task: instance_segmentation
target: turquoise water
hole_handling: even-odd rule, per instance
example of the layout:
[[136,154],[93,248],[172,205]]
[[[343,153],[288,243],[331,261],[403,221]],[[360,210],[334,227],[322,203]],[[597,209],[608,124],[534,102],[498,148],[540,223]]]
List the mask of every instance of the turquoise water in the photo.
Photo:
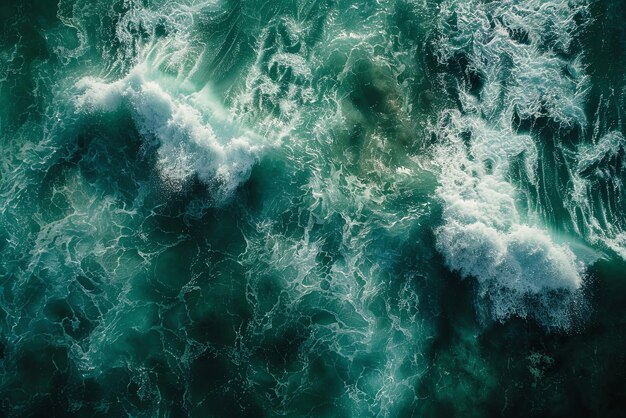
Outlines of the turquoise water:
[[379,0],[375,1],[119,0],[7,0],[0,9],[0,416],[268,417],[273,416],[357,417],[624,416],[626,385],[626,130],[621,122],[626,108],[626,3],[620,0]]

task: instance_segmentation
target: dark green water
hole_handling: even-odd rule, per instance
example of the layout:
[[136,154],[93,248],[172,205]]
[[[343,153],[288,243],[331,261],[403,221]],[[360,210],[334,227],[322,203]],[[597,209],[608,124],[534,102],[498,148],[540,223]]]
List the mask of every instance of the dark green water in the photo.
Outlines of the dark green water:
[[623,417],[626,413],[626,131],[622,121],[626,108],[626,4],[621,0],[381,0],[375,1],[119,0],[3,0],[0,11],[0,416],[267,417],[488,417],[492,416]]

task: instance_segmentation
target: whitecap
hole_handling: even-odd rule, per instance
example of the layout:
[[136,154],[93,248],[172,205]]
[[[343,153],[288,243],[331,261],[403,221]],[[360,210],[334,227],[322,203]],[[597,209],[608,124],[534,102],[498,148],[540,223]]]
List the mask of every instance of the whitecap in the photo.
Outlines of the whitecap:
[[76,109],[81,113],[110,112],[127,105],[138,130],[144,139],[156,145],[158,156],[157,168],[164,183],[171,190],[179,190],[195,176],[200,180],[212,187],[217,201],[222,203],[229,198],[237,187],[248,179],[253,166],[260,157],[263,148],[262,141],[253,134],[220,115],[228,112],[214,112],[206,113],[198,107],[194,96],[175,95],[166,91],[157,80],[150,80],[146,66],[137,67],[123,79],[110,83],[94,78],[83,78],[75,85],[80,93],[75,100]]

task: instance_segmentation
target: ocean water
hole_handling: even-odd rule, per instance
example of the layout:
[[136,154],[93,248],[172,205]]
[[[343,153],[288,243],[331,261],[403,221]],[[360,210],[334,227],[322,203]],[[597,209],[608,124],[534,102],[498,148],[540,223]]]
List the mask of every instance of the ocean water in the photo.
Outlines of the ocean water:
[[0,5],[0,415],[10,417],[276,417],[477,417],[506,416],[623,417],[626,412],[626,132],[626,3],[622,0],[275,0],[4,0]]

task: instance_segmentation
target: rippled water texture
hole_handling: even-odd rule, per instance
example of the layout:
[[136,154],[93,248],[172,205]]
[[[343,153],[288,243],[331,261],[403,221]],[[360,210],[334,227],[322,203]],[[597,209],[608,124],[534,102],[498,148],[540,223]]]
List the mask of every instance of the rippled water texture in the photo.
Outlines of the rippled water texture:
[[501,416],[623,417],[626,412],[626,133],[626,3],[622,0],[319,0],[3,0],[0,9],[0,416],[267,417],[476,417]]

